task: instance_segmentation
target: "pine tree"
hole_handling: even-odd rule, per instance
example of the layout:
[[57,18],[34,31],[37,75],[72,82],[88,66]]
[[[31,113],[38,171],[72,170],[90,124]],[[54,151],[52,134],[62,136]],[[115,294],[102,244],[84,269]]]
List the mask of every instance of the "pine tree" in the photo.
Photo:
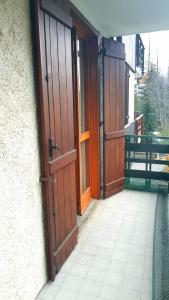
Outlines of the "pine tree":
[[150,63],[148,72],[145,77],[145,85],[144,92],[142,97],[135,96],[135,110],[144,115],[144,134],[149,135],[156,131],[160,131],[163,135],[165,132],[169,132],[169,72],[167,78],[161,75],[158,66]]
[[161,99],[160,91],[159,72],[156,66],[152,64],[150,64],[147,76],[146,75],[145,83],[144,92],[142,97],[136,97],[135,100],[135,109],[139,109],[139,113],[144,115],[144,134],[148,135],[152,134],[152,132],[159,130],[161,119],[161,112],[160,97]]

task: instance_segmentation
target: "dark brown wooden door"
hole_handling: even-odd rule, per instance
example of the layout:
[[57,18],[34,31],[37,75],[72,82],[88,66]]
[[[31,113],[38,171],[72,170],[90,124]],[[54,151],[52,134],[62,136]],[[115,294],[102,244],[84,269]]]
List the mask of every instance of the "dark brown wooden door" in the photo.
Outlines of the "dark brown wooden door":
[[[58,9],[55,3],[51,1],[45,1],[43,0],[40,5],[37,0],[37,23],[38,27],[37,36],[37,43],[39,87],[39,101],[40,123],[42,147],[42,167],[44,198],[46,217],[48,246],[49,278],[53,279],[76,244],[77,240],[77,233],[76,216],[77,212],[76,203],[76,190],[75,167],[76,154],[75,143],[74,115],[72,81],[72,53],[71,30],[71,20],[65,13]],[[62,12],[59,16],[62,22],[58,21],[58,12]]]
[[124,115],[125,109],[125,52],[124,45],[120,42],[116,42],[111,39],[103,38],[104,60],[104,196],[108,197],[122,190],[124,186],[124,137],[125,133],[124,128],[125,119]]

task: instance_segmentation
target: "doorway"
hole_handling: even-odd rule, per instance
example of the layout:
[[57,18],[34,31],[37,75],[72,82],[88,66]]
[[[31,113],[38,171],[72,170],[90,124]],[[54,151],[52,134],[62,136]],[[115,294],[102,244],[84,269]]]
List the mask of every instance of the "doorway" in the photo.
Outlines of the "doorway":
[[93,198],[97,199],[100,198],[99,169],[99,108],[98,85],[98,37],[87,25],[74,14],[73,15],[73,21],[76,33],[74,42],[76,50],[75,51],[75,79],[75,95],[76,117],[77,125],[76,127],[77,137],[77,201],[78,212],[81,216],[88,206]]

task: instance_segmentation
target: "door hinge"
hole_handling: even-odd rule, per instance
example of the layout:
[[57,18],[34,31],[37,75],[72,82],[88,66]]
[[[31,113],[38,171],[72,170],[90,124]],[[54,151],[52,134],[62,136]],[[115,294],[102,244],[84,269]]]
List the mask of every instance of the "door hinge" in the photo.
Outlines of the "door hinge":
[[49,74],[48,73],[45,77],[47,82],[51,79],[51,75]]
[[50,176],[48,179],[48,177],[40,176],[39,181],[43,183],[44,182],[50,182],[48,181],[55,183],[56,183],[56,178],[54,176]]
[[98,52],[98,56],[105,56],[106,54],[106,48],[102,47],[101,47]]
[[100,121],[99,124],[100,127],[102,127],[104,123],[103,121]]
[[104,193],[104,185],[101,185],[100,188],[101,193]]
[[48,182],[48,178],[46,177],[40,176],[39,181],[42,182]]

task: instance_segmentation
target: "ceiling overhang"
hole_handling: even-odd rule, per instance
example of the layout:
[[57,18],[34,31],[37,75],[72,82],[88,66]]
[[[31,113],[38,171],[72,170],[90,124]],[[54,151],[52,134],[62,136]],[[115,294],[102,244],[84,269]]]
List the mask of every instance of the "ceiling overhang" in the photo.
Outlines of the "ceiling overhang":
[[78,9],[98,31],[103,35],[109,37],[113,36],[126,35],[138,33],[157,31],[169,29],[169,0],[143,0],[141,1],[135,0],[84,0],[70,0]]

